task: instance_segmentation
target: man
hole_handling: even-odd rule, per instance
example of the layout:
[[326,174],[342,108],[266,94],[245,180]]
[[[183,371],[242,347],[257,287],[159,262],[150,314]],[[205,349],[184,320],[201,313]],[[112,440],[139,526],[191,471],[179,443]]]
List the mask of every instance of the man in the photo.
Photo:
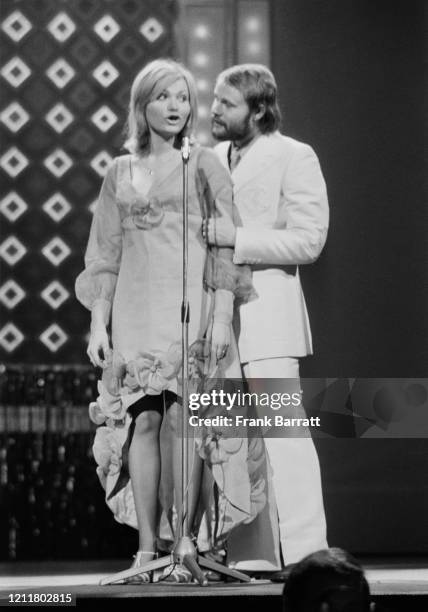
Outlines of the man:
[[[299,379],[299,358],[312,353],[311,332],[297,266],[315,261],[323,248],[326,239],[329,215],[326,188],[317,157],[310,147],[279,133],[280,113],[277,102],[277,87],[272,73],[262,65],[245,64],[232,67],[221,73],[217,79],[212,107],[212,132],[214,137],[222,142],[215,148],[224,165],[230,169],[234,188],[234,198],[243,226],[237,228],[224,217],[209,220],[206,231],[208,241],[219,246],[235,246],[234,263],[251,265],[257,298],[239,307],[239,347],[242,366],[251,391],[261,390],[252,386],[252,379],[270,378],[283,379]],[[308,554],[327,546],[325,522],[318,457],[311,436],[297,438],[265,438],[271,467],[278,515],[281,549],[285,565],[294,564]],[[256,569],[242,562],[236,565],[242,569]],[[286,575],[279,573],[276,578],[280,580]]]

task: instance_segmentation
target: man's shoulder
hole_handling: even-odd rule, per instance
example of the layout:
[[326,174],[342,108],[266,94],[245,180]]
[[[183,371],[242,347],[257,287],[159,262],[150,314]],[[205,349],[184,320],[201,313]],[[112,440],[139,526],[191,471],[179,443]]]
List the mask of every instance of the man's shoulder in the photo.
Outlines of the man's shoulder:
[[[308,144],[283,134],[276,130],[275,132],[267,134],[262,134],[251,147],[253,153],[257,155],[266,154],[283,157],[287,159],[313,152],[312,147]],[[214,146],[214,150],[219,157],[223,160],[227,159],[227,156],[230,145],[230,141],[222,141]]]
[[278,131],[276,131],[268,136],[275,144],[278,147],[285,152],[290,153],[310,150],[313,148],[308,144],[303,142],[289,136],[285,135]]

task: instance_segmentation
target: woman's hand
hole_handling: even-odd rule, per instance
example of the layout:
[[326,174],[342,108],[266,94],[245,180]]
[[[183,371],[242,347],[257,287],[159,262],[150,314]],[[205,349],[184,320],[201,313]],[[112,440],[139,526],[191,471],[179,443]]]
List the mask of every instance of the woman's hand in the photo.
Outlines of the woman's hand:
[[[108,336],[106,326],[101,324],[98,324],[91,327],[90,337],[87,352],[92,365],[100,367],[104,367],[107,356],[110,350]],[[100,355],[102,350],[103,356]]]
[[214,320],[212,332],[211,343],[211,361],[213,365],[218,363],[222,359],[226,356],[228,349],[230,345],[230,326],[222,322],[219,322]]

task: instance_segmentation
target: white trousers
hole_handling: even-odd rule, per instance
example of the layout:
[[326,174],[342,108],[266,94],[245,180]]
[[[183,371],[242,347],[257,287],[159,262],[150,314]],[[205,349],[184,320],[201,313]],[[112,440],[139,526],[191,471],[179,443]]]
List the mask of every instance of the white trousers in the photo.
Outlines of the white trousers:
[[[325,517],[322,493],[319,461],[312,437],[287,438],[264,438],[273,475],[273,485],[277,508],[282,556],[285,564],[297,562],[308,554],[327,547]],[[284,357],[254,361],[243,364],[243,372],[251,387],[251,378],[299,378],[299,363],[297,358]],[[241,562],[238,567],[244,568],[246,562]]]

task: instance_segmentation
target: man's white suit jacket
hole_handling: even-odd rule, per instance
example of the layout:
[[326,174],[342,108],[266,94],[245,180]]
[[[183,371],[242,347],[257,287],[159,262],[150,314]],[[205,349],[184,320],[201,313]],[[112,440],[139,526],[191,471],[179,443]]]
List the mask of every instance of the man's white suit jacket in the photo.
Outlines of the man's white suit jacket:
[[[259,297],[239,307],[239,347],[241,362],[278,357],[299,357],[312,353],[312,339],[309,321],[297,266],[314,262],[321,252],[326,240],[329,218],[329,212],[326,187],[317,156],[310,146],[276,132],[268,135],[261,135],[247,151],[232,173],[234,200],[243,227],[237,227],[234,262],[238,264],[250,264],[253,272],[253,285]],[[228,151],[230,142],[219,143],[215,148],[224,166],[228,169]]]

